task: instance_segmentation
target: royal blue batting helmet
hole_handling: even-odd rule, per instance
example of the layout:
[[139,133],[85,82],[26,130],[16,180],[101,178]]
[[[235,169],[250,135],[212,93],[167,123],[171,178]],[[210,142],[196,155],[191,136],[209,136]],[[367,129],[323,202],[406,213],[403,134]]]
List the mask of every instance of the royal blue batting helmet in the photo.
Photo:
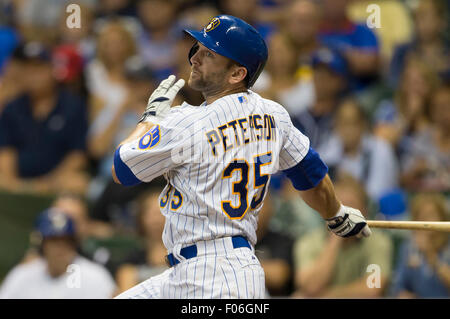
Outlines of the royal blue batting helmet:
[[[268,57],[268,50],[265,41],[255,28],[244,21],[236,17],[228,15],[220,15],[213,18],[208,25],[204,27],[202,31],[188,30],[183,30],[203,45],[209,49],[238,63],[247,69],[248,77],[247,87],[251,87],[256,81],[263,69]],[[194,45],[189,54],[189,61],[199,47]]]
[[38,232],[42,238],[54,237],[69,236],[75,236],[75,228],[73,220],[66,214],[60,210],[53,208],[44,211],[38,216],[36,220],[35,227]]

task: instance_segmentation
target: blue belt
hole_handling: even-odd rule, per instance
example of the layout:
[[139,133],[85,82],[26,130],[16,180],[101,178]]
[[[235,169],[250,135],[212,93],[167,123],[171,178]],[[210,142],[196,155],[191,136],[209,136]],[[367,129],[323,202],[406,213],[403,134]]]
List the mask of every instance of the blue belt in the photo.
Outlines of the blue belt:
[[[180,255],[187,259],[193,258],[197,256],[197,247],[195,244],[190,246],[185,247],[180,250]],[[247,247],[251,249],[251,247],[248,241],[245,237],[241,236],[235,236],[233,237],[232,238],[232,242],[233,248],[236,248]],[[170,267],[171,267],[181,262],[175,258],[172,253],[166,256],[166,261]]]

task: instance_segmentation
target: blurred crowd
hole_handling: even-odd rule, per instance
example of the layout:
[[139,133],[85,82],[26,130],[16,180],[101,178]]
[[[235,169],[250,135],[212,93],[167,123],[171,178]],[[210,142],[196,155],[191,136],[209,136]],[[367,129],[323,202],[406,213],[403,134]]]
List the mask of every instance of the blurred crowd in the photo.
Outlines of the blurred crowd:
[[[166,269],[164,247],[160,238],[165,221],[159,212],[158,197],[165,183],[163,178],[129,188],[113,183],[110,171],[115,147],[133,130],[153,89],[171,73],[187,80],[190,72],[187,53],[194,42],[181,31],[185,28],[202,29],[214,15],[225,13],[240,17],[255,27],[265,39],[269,49],[269,58],[264,71],[252,89],[263,97],[277,101],[287,109],[295,126],[306,135],[327,165],[338,195],[343,204],[358,208],[370,219],[449,221],[450,183],[450,0],[58,0],[5,0],[0,3],[0,191],[13,194],[51,195],[55,198],[50,208],[38,216],[29,249],[0,285],[0,298],[42,297],[109,298]],[[265,271],[268,297],[295,297],[366,298],[381,297],[450,298],[450,240],[446,232],[375,230],[369,239],[342,239],[328,233],[319,215],[309,208],[282,175],[274,175],[260,218],[256,251]],[[119,235],[134,234],[141,244],[119,260],[111,258],[112,252],[103,247],[92,249],[92,238],[111,240]],[[68,291],[64,283],[71,274],[65,271],[74,262],[83,265],[89,288]],[[203,102],[201,94],[185,86],[176,100],[198,105]],[[77,4],[81,18],[77,27],[73,10],[67,10],[69,4]]]

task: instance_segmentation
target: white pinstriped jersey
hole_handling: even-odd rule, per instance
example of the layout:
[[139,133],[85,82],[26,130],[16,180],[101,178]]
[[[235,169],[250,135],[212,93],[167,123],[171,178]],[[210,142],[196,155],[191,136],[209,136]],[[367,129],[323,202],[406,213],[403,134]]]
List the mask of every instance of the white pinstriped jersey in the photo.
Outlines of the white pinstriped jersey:
[[292,167],[301,161],[309,150],[309,139],[294,127],[287,112],[281,105],[263,98],[250,90],[247,92],[229,95],[221,98],[209,105],[192,106],[186,103],[171,109],[171,113],[139,139],[122,145],[120,152],[120,158],[140,181],[147,182],[163,174],[169,182],[159,197],[161,210],[166,219],[163,240],[166,247],[170,252],[176,246],[187,246],[198,241],[241,235],[246,237],[252,245],[256,244],[256,233],[258,214],[268,187],[271,174]]

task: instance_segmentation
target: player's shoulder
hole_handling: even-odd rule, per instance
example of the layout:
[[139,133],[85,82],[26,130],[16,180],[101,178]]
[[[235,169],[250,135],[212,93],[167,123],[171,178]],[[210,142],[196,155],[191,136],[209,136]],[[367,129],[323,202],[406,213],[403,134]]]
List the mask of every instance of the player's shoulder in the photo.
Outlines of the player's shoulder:
[[254,91],[248,90],[250,99],[264,108],[264,110],[270,112],[272,115],[284,117],[289,117],[289,114],[285,107],[279,103],[273,100],[263,97]]
[[174,121],[178,123],[178,121],[182,121],[184,123],[197,121],[201,116],[203,112],[199,112],[199,108],[203,107],[201,106],[197,106],[186,103],[188,102],[183,102],[181,105],[175,106],[170,109],[170,112],[163,121],[166,123],[170,123]]

